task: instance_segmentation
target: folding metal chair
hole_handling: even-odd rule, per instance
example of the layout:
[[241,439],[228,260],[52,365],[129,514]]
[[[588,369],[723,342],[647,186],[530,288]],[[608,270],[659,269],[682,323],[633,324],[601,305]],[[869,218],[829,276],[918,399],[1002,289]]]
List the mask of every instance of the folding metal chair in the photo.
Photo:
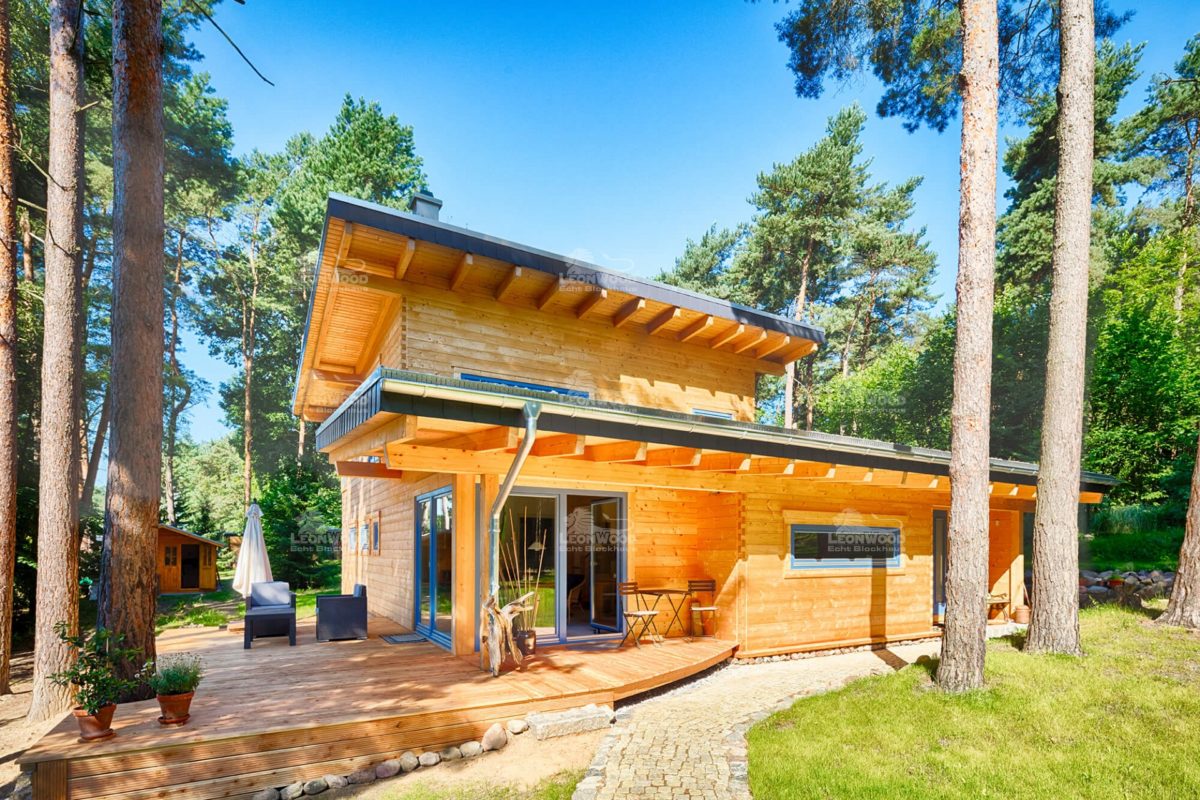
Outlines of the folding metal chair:
[[[691,607],[691,634],[693,639],[697,637],[696,631],[698,627],[700,637],[705,637],[704,614],[710,614],[714,624],[719,610],[715,603],[715,597],[716,585],[715,580],[710,579],[688,580],[688,592],[693,598],[693,603]],[[699,604],[701,594],[707,594],[707,605]],[[715,637],[715,623],[713,636]]]
[[653,639],[652,626],[658,611],[646,608],[636,582],[623,582],[618,584],[618,594],[621,599],[622,614],[624,618],[626,630],[618,648],[622,647],[631,636],[636,647],[640,648],[640,639],[648,635]]

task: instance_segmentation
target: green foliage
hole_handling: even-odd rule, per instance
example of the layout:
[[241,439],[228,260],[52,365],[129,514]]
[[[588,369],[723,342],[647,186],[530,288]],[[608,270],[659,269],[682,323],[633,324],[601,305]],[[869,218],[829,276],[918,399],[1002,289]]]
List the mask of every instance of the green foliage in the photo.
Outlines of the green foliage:
[[330,543],[336,541],[340,523],[340,491],[337,480],[315,455],[298,462],[282,463],[265,479],[259,503],[263,513],[262,525],[273,574],[276,579],[287,581],[295,588],[319,585],[325,581],[325,564],[337,555],[330,548]]
[[987,689],[953,696],[935,690],[929,676],[937,661],[853,682],[841,690],[807,698],[757,724],[748,734],[750,788],[755,798],[883,798],[933,800],[968,797],[1018,797],[1088,798],[1122,796],[1178,796],[1182,787],[1200,786],[1200,739],[1193,734],[1191,721],[1200,711],[1200,639],[1183,630],[1147,625],[1144,615],[1110,606],[1081,611],[1080,623],[1085,659],[1030,655],[1020,652],[1018,639],[990,641],[986,667]]
[[142,654],[135,649],[122,647],[123,637],[100,628],[90,634],[70,634],[66,623],[61,621],[55,625],[55,630],[61,641],[73,651],[73,662],[70,668],[50,676],[55,685],[72,687],[76,704],[86,710],[88,714],[94,715],[103,707],[117,701],[136,687],[137,681],[118,677],[118,669],[122,663],[137,658]]
[[173,695],[184,694],[195,691],[203,678],[204,670],[201,659],[196,655],[184,653],[164,656],[156,661],[147,662],[144,671],[145,680],[156,695]]
[[1086,545],[1084,551],[1087,556],[1083,566],[1096,571],[1115,570],[1121,571],[1166,570],[1174,571],[1177,567],[1184,536],[1183,527],[1122,533],[1096,534]]
[[245,525],[245,513],[242,496],[242,460],[234,439],[232,435],[200,444],[188,442],[181,443],[176,464],[177,491],[180,499],[180,526],[193,533],[208,536],[221,533],[241,533]]

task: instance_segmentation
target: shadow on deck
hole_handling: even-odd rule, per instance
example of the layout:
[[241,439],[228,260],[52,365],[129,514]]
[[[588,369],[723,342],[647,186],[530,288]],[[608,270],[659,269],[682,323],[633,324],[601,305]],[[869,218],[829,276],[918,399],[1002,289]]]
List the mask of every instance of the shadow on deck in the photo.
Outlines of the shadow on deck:
[[730,657],[736,644],[717,640],[669,640],[660,646],[543,649],[520,670],[509,670],[494,680],[479,669],[479,656],[457,658],[427,641],[390,645],[378,637],[403,630],[390,620],[372,617],[369,640],[317,643],[312,621],[298,623],[298,646],[289,648],[286,638],[256,640],[252,651],[242,650],[242,636],[214,629],[180,629],[164,632],[157,640],[160,654],[188,651],[203,658],[207,673],[193,704],[191,722],[179,729],[159,727],[157,701],[122,704],[113,723],[118,736],[105,742],[80,745],[75,720],[69,716],[19,759],[34,772],[35,800],[99,798],[198,800],[249,796],[262,788],[331,773],[345,774],[409,750],[431,749],[480,737],[489,725],[533,712],[612,702],[686,678]]

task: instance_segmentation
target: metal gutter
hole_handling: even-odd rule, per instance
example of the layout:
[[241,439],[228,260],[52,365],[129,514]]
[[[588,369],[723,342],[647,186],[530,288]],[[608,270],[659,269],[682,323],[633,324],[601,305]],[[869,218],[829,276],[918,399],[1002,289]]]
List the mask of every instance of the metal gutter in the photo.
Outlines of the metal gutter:
[[542,408],[539,403],[530,401],[525,403],[522,413],[524,420],[524,436],[517,452],[491,507],[489,533],[490,559],[490,594],[498,598],[499,586],[499,541],[501,521],[501,511],[515,484],[522,468],[533,446],[537,432],[537,421]]

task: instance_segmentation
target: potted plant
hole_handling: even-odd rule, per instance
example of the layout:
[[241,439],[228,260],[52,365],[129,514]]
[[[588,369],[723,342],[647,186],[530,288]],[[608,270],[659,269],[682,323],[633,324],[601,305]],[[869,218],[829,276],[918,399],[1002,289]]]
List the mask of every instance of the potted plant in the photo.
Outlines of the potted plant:
[[158,720],[162,726],[184,725],[190,717],[190,705],[197,688],[203,678],[203,667],[200,658],[189,653],[163,657],[157,662],[148,662],[144,672],[146,681],[155,693],[162,713]]
[[74,657],[70,668],[50,676],[52,680],[58,686],[68,686],[73,689],[76,705],[73,711],[80,728],[80,740],[86,742],[105,739],[114,735],[111,723],[118,699],[135,688],[137,681],[119,677],[118,669],[121,662],[136,657],[138,650],[120,647],[124,637],[101,628],[90,635],[79,634],[71,635],[66,622],[59,622],[54,628],[61,641],[73,651]]

